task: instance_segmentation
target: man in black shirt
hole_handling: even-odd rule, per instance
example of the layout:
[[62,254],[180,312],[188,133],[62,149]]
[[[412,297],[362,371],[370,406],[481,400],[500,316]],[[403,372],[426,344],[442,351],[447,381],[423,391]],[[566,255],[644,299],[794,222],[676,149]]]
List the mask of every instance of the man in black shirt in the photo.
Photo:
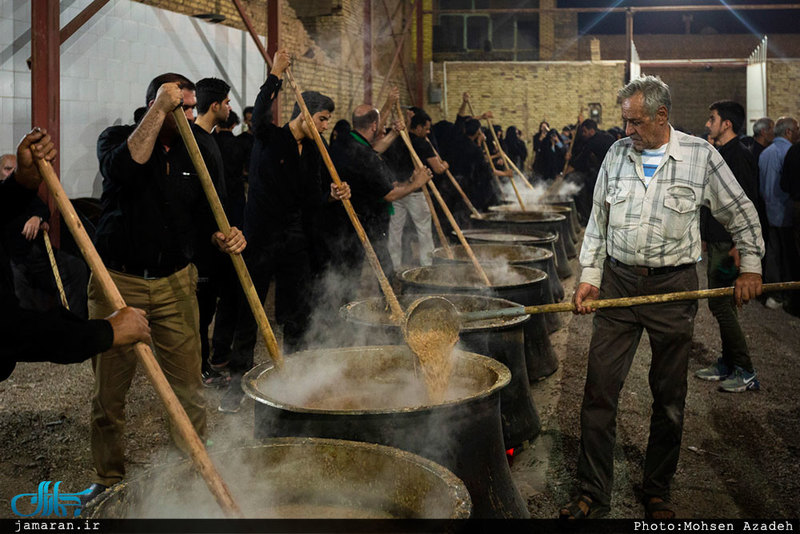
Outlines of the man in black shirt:
[[[393,265],[397,268],[402,264],[402,241],[403,231],[406,225],[406,218],[410,217],[416,230],[418,243],[420,264],[424,266],[432,264],[433,241],[430,210],[422,191],[415,191],[393,202],[393,212],[391,216],[388,233],[388,246]],[[449,167],[435,156],[432,146],[427,140],[431,125],[431,119],[424,110],[417,109],[409,122],[409,137],[414,150],[422,162],[436,174],[443,174]],[[398,152],[397,157],[388,162],[395,174],[395,180],[399,183],[407,182],[413,178],[414,165],[410,153],[401,138],[393,143],[392,148]]]
[[[289,64],[289,57],[284,49],[276,53],[272,68],[257,97],[253,113],[254,142],[249,177],[249,193],[245,209],[244,231],[249,243],[245,258],[260,300],[265,299],[272,277],[276,277],[276,319],[283,327],[283,342],[286,353],[301,349],[309,323],[311,286],[309,246],[303,225],[303,210],[320,210],[326,202],[347,198],[349,193],[346,184],[339,188],[328,182],[323,186],[323,162],[308,126],[296,106],[291,121],[282,127],[272,124],[270,109],[281,86],[281,77]],[[241,382],[242,375],[252,367],[254,348],[258,329],[246,300],[242,294],[229,364],[231,381],[219,405],[219,410],[228,413],[238,412],[244,397]],[[331,99],[316,92],[305,92],[304,96],[318,133],[326,130],[334,105]]]
[[[212,132],[222,123],[227,120],[231,111],[229,93],[230,87],[225,81],[215,78],[205,78],[196,83],[198,117],[192,125],[193,133],[204,157],[205,163],[213,182],[218,185],[220,200],[227,209],[228,203],[227,178],[222,153]],[[198,270],[198,280],[197,297],[200,316],[201,368],[204,386],[227,385],[227,379],[211,367],[208,330],[217,308],[217,298],[221,293],[220,278],[232,270],[231,260],[209,245],[200,248],[193,262]],[[228,220],[233,227],[242,223]]]
[[[61,307],[45,312],[40,312],[21,309],[14,293],[7,262],[0,260],[0,336],[0,382],[10,376],[18,362],[35,362],[48,361],[62,364],[82,362],[97,353],[115,347],[127,346],[138,341],[150,343],[150,331],[144,311],[128,307],[121,309],[103,320],[85,320]],[[35,197],[42,179],[35,163],[36,159],[54,160],[57,152],[47,132],[36,128],[22,139],[17,151],[19,166],[8,178],[0,181],[0,226],[18,215]],[[0,245],[0,259],[5,255]]]
[[[97,150],[103,182],[102,204],[103,210],[96,232],[97,249],[110,271],[113,280],[128,303],[145,309],[150,317],[156,358],[198,433],[203,436],[206,429],[205,403],[201,393],[199,321],[196,296],[197,270],[193,263],[198,252],[213,242],[222,252],[237,254],[244,250],[246,243],[241,232],[234,227],[228,237],[215,230],[214,220],[187,150],[181,139],[172,112],[180,105],[191,118],[196,99],[193,83],[181,75],[168,72],[152,80],[147,90],[148,111],[137,126],[111,126],[99,136]],[[92,406],[91,439],[96,475],[87,501],[124,477],[124,410],[125,396],[134,375],[137,361],[131,350],[111,350],[94,358],[95,385]],[[96,280],[89,284],[89,317],[104,317],[112,307],[104,297]],[[173,430],[173,438],[180,447],[185,448],[179,435]]]
[[[332,149],[331,156],[338,173],[351,184],[353,206],[387,276],[391,278],[394,268],[387,246],[387,234],[390,217],[391,202],[400,199],[417,190],[431,178],[430,171],[424,168],[414,170],[410,181],[399,183],[395,181],[395,176],[380,155],[397,139],[397,126],[372,146],[377,133],[380,116],[379,111],[366,103],[356,107],[352,116],[352,131]],[[334,268],[346,278],[356,282],[360,275],[364,254],[360,241],[352,228],[343,208],[337,206],[336,223],[330,226],[339,234],[331,236],[331,241],[336,241],[338,253],[333,256]],[[349,289],[345,294],[352,298],[357,283],[348,285]]]
[[[721,357],[711,366],[696,371],[695,376],[703,380],[722,381],[719,389],[730,392],[742,392],[748,389],[759,389],[759,383],[755,375],[746,340],[739,323],[734,300],[729,297],[708,299],[708,305],[719,325],[722,347]],[[732,101],[717,101],[710,106],[710,115],[705,127],[709,130],[709,141],[715,145],[748,198],[757,206],[758,190],[758,167],[755,158],[740,142],[737,134],[746,118],[742,105]],[[739,274],[739,255],[730,235],[713,216],[709,208],[703,207],[701,211],[701,238],[706,243],[708,288],[728,287],[734,284]],[[744,373],[754,378],[746,383],[735,375]]]
[[[790,195],[793,205],[793,236],[796,258],[800,258],[800,142],[796,142],[787,152],[784,161],[780,183],[781,189]],[[800,292],[796,291],[790,293],[789,300],[785,308],[789,313],[800,317]],[[800,262],[793,262],[791,280],[800,280]]]
[[565,175],[575,171],[582,173],[583,179],[582,187],[575,198],[576,207],[581,221],[585,223],[587,221],[592,208],[592,197],[597,179],[598,172],[608,150],[616,140],[611,134],[598,129],[596,121],[590,119],[585,119],[578,129],[580,145],[576,143],[568,166]]

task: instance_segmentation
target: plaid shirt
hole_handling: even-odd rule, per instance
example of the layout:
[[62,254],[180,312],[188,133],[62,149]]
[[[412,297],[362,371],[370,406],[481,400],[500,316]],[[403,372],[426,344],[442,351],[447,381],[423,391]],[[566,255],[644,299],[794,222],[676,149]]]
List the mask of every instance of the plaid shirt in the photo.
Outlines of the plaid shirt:
[[758,217],[754,206],[747,197],[717,150],[704,140],[676,131],[670,125],[670,138],[665,154],[649,186],[645,187],[640,153],[634,150],[631,141],[626,138],[618,141],[609,149],[599,172],[593,198],[593,207],[580,255],[580,262],[583,267],[581,280],[599,288],[602,278],[603,262],[608,255],[627,265],[652,267],[675,266],[697,262],[701,254],[700,221],[700,208],[706,205],[731,235],[741,257],[740,272],[761,273],[760,259],[764,254],[764,246]]

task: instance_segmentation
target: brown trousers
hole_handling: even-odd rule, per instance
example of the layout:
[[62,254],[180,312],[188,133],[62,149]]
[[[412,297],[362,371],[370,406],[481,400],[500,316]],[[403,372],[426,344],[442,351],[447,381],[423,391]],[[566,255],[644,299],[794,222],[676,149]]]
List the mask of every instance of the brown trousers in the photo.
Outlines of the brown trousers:
[[[203,437],[206,431],[205,401],[202,395],[199,326],[199,313],[195,294],[197,285],[197,269],[191,265],[165,278],[147,279],[111,271],[111,276],[128,305],[146,310],[150,325],[156,359],[199,435]],[[121,349],[113,348],[94,357],[92,361],[95,378],[91,418],[91,445],[96,475],[94,482],[109,486],[123,479],[125,474],[124,455],[125,397],[135,373],[137,358],[132,348]],[[104,318],[114,311],[105,299],[96,278],[91,277],[89,287],[89,318]],[[179,447],[186,450],[176,430],[171,428],[172,438]]]
[[[649,379],[653,400],[649,439],[645,459],[643,489],[645,497],[658,496],[667,499],[672,478],[676,470],[681,442],[685,400],[687,389],[687,374],[697,301],[685,301],[621,308],[599,309],[595,315],[588,359],[588,368],[581,414],[581,437],[578,467],[578,478],[581,494],[589,494],[594,501],[604,505],[610,504],[613,475],[613,459],[616,435],[616,419],[619,395],[629,371],[643,331],[647,330],[651,342],[652,357]],[[698,289],[697,268],[690,268],[670,273],[652,276],[639,276],[623,266],[615,266],[606,260],[599,298],[615,298]]]

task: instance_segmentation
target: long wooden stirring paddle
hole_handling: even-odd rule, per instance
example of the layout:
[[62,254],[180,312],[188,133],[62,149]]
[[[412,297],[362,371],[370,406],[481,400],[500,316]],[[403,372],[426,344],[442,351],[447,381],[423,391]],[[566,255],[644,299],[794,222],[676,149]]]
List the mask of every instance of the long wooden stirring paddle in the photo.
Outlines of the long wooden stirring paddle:
[[[149,345],[139,342],[134,345],[133,349],[166,409],[169,418],[188,447],[191,459],[226,516],[234,518],[242,517],[241,510],[233,498],[229,489],[211,461],[205,448],[185,411],[164,375]],[[81,252],[101,287],[105,297],[115,309],[123,308],[127,305],[102,261],[51,165],[46,160],[36,160],[41,174]]]

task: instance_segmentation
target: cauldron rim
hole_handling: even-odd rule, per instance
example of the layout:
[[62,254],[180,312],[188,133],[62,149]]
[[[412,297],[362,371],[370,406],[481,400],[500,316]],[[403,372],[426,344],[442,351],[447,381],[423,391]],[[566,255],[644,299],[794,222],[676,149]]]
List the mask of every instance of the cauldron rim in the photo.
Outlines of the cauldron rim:
[[[357,305],[373,301],[383,301],[383,297],[371,297],[357,300],[344,304],[339,310],[339,314],[347,321],[360,326],[402,329],[400,325],[391,323],[369,322],[362,320],[351,314],[351,310]],[[475,321],[462,324],[460,332],[498,331],[515,328],[529,320],[531,316],[523,315],[521,316],[504,318],[504,323],[496,325],[482,325],[483,321]],[[439,296],[451,300],[466,298],[476,298],[482,300],[501,302],[510,307],[517,307],[521,305],[508,299],[480,295],[454,294],[424,295],[427,296]],[[413,301],[424,296],[418,295],[406,295],[398,297],[402,301],[406,300]]]
[[[541,243],[553,243],[557,241],[558,235],[556,232],[539,230],[535,231],[531,231],[525,234],[499,231],[491,229],[466,229],[462,231],[466,239],[473,238],[477,240],[482,240],[482,236],[498,236],[515,238],[516,239],[507,241],[513,243],[523,245],[529,243],[533,245]],[[483,242],[490,243],[506,242],[506,241],[495,241],[487,240]]]
[[[541,203],[533,204],[526,210],[522,210],[517,203],[509,203],[493,206],[489,206],[489,212],[494,213],[533,213],[542,211],[547,212],[552,209],[554,213],[562,214],[571,212],[571,207],[567,206],[563,206],[556,204],[550,204],[546,202]],[[543,210],[540,208],[546,208]]]
[[[488,222],[500,222],[510,224],[527,224],[540,222],[545,223],[559,223],[566,220],[566,216],[562,214],[532,210],[525,210],[527,211],[518,213],[512,212],[504,212],[496,211],[484,213],[479,216],[473,214],[469,215],[472,220],[476,220]],[[501,217],[506,214],[521,215],[546,214],[547,216],[540,219],[531,220],[527,220],[521,217],[518,219],[509,218],[505,219]]]
[[[348,416],[411,413],[422,411],[431,411],[448,408],[468,400],[473,401],[491,396],[509,384],[511,377],[510,370],[500,362],[489,357],[458,349],[454,349],[453,354],[460,358],[476,361],[489,368],[497,377],[494,383],[489,387],[476,394],[433,405],[408,406],[397,409],[388,409],[370,410],[366,409],[350,410],[330,410],[304,407],[280,401],[269,397],[257,388],[256,384],[263,375],[274,370],[274,364],[270,362],[264,363],[254,367],[242,377],[242,387],[245,393],[256,402],[278,409],[298,413],[342,415]],[[311,353],[328,352],[363,352],[367,350],[384,351],[388,348],[402,347],[411,352],[406,345],[375,345],[369,346],[323,349],[313,349],[285,355],[286,360]]]
[[[404,462],[415,465],[421,469],[430,472],[443,481],[448,490],[452,492],[455,501],[452,518],[470,518],[472,509],[472,499],[463,481],[449,469],[433,461],[412,452],[386,445],[350,440],[315,437],[280,437],[278,438],[263,438],[255,445],[225,447],[213,450],[212,455],[221,455],[228,452],[250,449],[273,447],[305,447],[310,445],[340,447],[375,451],[386,456],[393,456]],[[183,459],[152,466],[145,470],[112,486],[82,510],[81,516],[91,519],[98,518],[94,516],[94,512],[102,508],[103,503],[116,497],[119,493],[127,491],[128,487],[151,475],[153,470],[170,468],[191,463],[192,459]],[[85,511],[90,512],[84,516]]]
[[529,279],[522,283],[512,284],[493,285],[487,287],[475,285],[438,285],[432,282],[424,282],[408,279],[408,273],[425,269],[430,269],[451,268],[455,265],[469,265],[465,263],[461,264],[436,264],[429,266],[410,268],[396,273],[397,278],[403,282],[411,285],[424,286],[430,286],[444,288],[449,290],[462,289],[470,290],[475,289],[497,290],[501,289],[522,287],[539,283],[547,280],[547,273],[539,269],[534,268],[521,265],[510,265],[509,268],[518,271],[536,271],[540,274],[534,279]]
[[[546,261],[553,257],[554,253],[550,250],[535,245],[523,244],[504,244],[500,242],[484,242],[471,244],[470,247],[474,250],[479,247],[499,247],[517,249],[536,249],[535,253],[542,257],[534,257],[525,259],[497,261],[483,257],[478,258],[482,264],[503,263],[510,265],[514,265],[526,263],[533,261]],[[432,253],[432,257],[448,260],[452,260],[447,255],[445,247],[436,247]],[[452,261],[459,263],[466,263],[470,261],[469,259],[461,259],[453,258]],[[463,249],[463,245],[451,245],[451,249]]]

